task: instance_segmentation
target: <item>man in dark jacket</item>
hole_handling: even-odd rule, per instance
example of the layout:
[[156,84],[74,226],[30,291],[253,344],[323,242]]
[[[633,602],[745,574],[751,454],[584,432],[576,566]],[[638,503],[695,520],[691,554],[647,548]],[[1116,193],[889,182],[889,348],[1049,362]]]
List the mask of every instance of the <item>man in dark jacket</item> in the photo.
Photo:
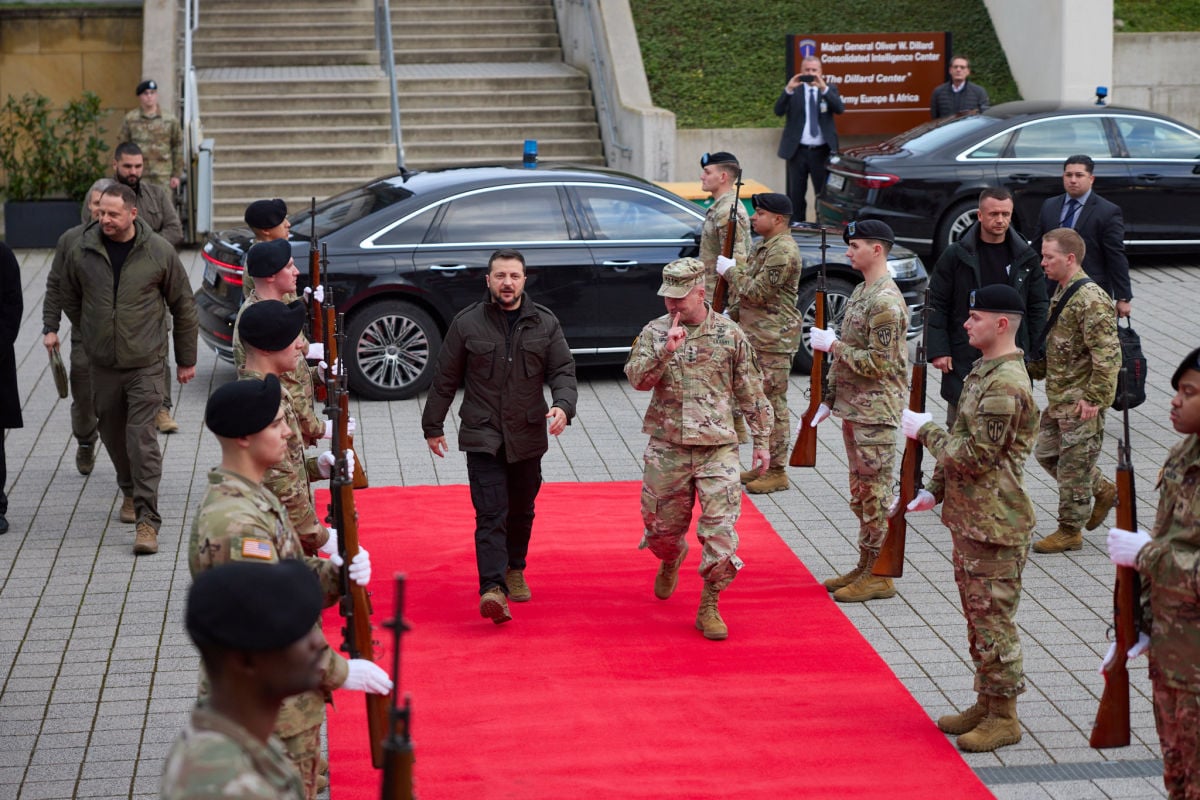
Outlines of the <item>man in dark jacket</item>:
[[[489,261],[487,298],[461,311],[452,321],[437,360],[437,368],[422,417],[423,432],[431,452],[443,458],[448,449],[442,424],[459,387],[464,387],[458,448],[467,453],[468,474],[477,523],[475,534],[481,615],[497,624],[511,620],[508,599],[527,602],[531,595],[524,577],[536,497],[541,485],[540,459],[548,448],[547,429],[557,437],[575,414],[577,391],[574,361],[555,314],[525,296],[525,257],[516,250],[505,249],[494,252]],[[553,406],[547,407],[542,386],[549,384]]]
[[3,430],[23,427],[20,397],[17,382],[17,374],[14,345],[23,314],[23,301],[19,265],[11,249],[5,243],[0,243],[0,534],[6,533],[10,527],[6,517],[8,506],[8,498],[5,492],[7,477]]
[[838,138],[834,116],[844,112],[844,104],[834,84],[825,81],[819,56],[809,56],[802,59],[800,71],[789,79],[774,106],[774,115],[786,117],[777,155],[787,161],[787,193],[793,205],[793,221],[806,220],[806,185],[811,177],[815,205],[827,179],[827,161],[830,155],[838,151]]
[[162,465],[155,420],[165,390],[162,365],[168,349],[166,318],[168,309],[172,318],[177,381],[184,385],[196,375],[198,318],[190,281],[172,245],[153,231],[139,218],[134,191],[122,183],[105,188],[100,200],[99,223],[86,228],[68,255],[60,289],[63,312],[72,320],[78,320],[89,363],[100,436],[113,462],[123,497],[120,519],[136,525],[134,554],[157,553],[157,533],[162,521],[156,505]]
[[987,92],[980,86],[969,81],[970,69],[968,58],[956,54],[951,60],[949,71],[950,80],[935,88],[931,96],[931,117],[935,119],[952,116],[965,111],[985,111],[990,103]]
[[1040,346],[1048,309],[1046,283],[1038,254],[1010,227],[1014,200],[1005,188],[996,187],[982,190],[979,201],[978,220],[959,240],[944,251],[933,268],[929,283],[930,316],[926,336],[928,361],[942,372],[941,395],[948,403],[947,424],[952,429],[964,380],[981,353],[969,344],[963,325],[968,318],[971,292],[985,285],[1003,283],[1013,287],[1021,295],[1026,311],[1016,337],[1017,346],[1024,351],[1027,359],[1036,359],[1039,354],[1030,351]]

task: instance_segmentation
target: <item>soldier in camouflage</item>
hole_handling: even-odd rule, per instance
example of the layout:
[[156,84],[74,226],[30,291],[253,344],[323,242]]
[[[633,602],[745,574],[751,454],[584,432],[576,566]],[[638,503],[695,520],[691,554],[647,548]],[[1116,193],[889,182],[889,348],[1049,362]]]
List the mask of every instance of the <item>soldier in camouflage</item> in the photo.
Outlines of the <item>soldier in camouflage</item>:
[[146,156],[146,179],[166,190],[175,190],[180,184],[184,168],[182,148],[182,130],[178,119],[172,114],[159,108],[158,85],[152,80],[144,80],[136,87],[140,106],[125,115],[118,139],[118,143],[131,142],[136,143]]
[[1056,553],[1082,549],[1082,527],[1092,530],[1101,525],[1116,501],[1116,486],[1099,471],[1097,462],[1103,444],[1105,411],[1114,400],[1122,357],[1117,331],[1115,305],[1105,290],[1081,272],[1086,247],[1080,235],[1068,228],[1059,228],[1043,235],[1042,262],[1047,278],[1059,284],[1050,301],[1050,318],[1046,333],[1043,359],[1029,363],[1029,375],[1046,381],[1047,404],[1034,454],[1041,466],[1057,481],[1059,489],[1058,526],[1055,532],[1032,545],[1037,553]]
[[[1186,437],[1171,449],[1160,473],[1158,486],[1160,497],[1152,533],[1110,528],[1107,543],[1110,559],[1118,565],[1137,569],[1142,579],[1139,620],[1139,639],[1126,654],[1132,659],[1149,650],[1154,714],[1163,756],[1165,785],[1171,800],[1198,800],[1200,796],[1200,594],[1195,577],[1200,569],[1200,395],[1200,347],[1187,355],[1174,372],[1170,385],[1175,390],[1169,418],[1175,430]],[[1112,643],[1100,668],[1103,673],[1116,653]]]
[[904,410],[901,425],[906,437],[918,439],[938,461],[931,480],[906,508],[913,512],[931,509],[938,501],[943,503],[942,520],[952,533],[954,571],[966,622],[970,654],[975,668],[976,703],[961,713],[942,716],[936,723],[944,733],[958,734],[957,745],[966,752],[986,752],[1018,742],[1022,733],[1016,711],[1016,696],[1025,690],[1022,654],[1015,618],[1021,594],[1021,578],[1035,521],[1034,509],[1023,485],[1024,465],[1036,439],[1039,415],[1024,362],[1024,354],[1014,343],[1026,309],[1019,293],[1007,284],[990,284],[971,292],[966,328],[970,345],[983,353],[965,380],[953,429],[948,432],[931,422],[931,414]]
[[[277,198],[269,200],[258,200],[249,204],[244,214],[244,220],[254,236],[254,244],[281,239],[286,240],[290,238],[291,224],[287,217],[287,206],[284,200]],[[243,297],[249,298],[254,289],[255,279],[247,272],[243,272]],[[312,290],[306,288],[306,295]]]
[[739,323],[751,343],[764,378],[764,391],[772,407],[774,421],[770,439],[770,468],[762,476],[752,469],[742,472],[740,478],[749,493],[758,494],[786,490],[789,485],[786,469],[791,438],[787,393],[794,356],[800,345],[802,319],[797,307],[798,286],[802,270],[802,259],[789,228],[793,205],[785,194],[763,193],[751,197],[755,212],[750,221],[755,231],[762,237],[744,262],[717,256],[717,272],[728,281],[733,302],[729,306],[729,316]]
[[852,267],[863,274],[864,281],[852,291],[841,326],[841,339],[833,329],[812,328],[809,335],[814,349],[831,354],[826,393],[811,423],[814,427],[833,413],[843,420],[842,433],[848,459],[851,507],[860,522],[858,564],[846,573],[823,582],[838,602],[861,602],[895,596],[892,578],[873,576],[872,569],[888,533],[886,514],[891,498],[896,444],[894,435],[907,397],[906,337],[908,310],[900,291],[888,272],[887,257],[894,242],[894,233],[885,223],[871,219],[850,222],[843,235]]
[[696,496],[702,509],[697,532],[703,551],[699,572],[705,583],[695,626],[710,640],[726,639],[729,631],[718,610],[718,597],[743,565],[736,554],[738,539],[734,527],[740,513],[738,438],[734,428],[733,408],[740,409],[753,437],[753,465],[763,471],[771,465],[768,445],[772,424],[772,414],[750,343],[739,326],[716,312],[705,302],[704,265],[696,258],[684,258],[666,265],[658,294],[664,297],[667,314],[647,323],[635,341],[624,369],[632,386],[639,391],[654,391],[642,428],[651,437],[645,452],[642,509],[645,530],[639,548],[648,548],[661,562],[653,591],[664,601],[672,595],[688,548],[686,537]]
[[[276,563],[284,559],[300,559],[318,578],[328,606],[338,600],[338,569],[341,559],[307,557],[281,503],[261,484],[268,469],[285,458],[292,433],[286,422],[284,397],[277,377],[268,374],[263,380],[249,379],[222,385],[209,397],[204,422],[219,439],[222,451],[222,466],[209,472],[208,489],[194,521],[188,547],[189,567],[193,576],[228,562]],[[320,728],[324,721],[324,707],[332,689],[339,687],[382,694],[391,690],[391,682],[378,666],[362,659],[346,660],[327,647],[322,658],[322,678],[317,688],[285,699],[274,728],[303,780],[306,798],[313,800],[318,790],[318,766],[321,751]],[[349,578],[364,587],[370,579],[370,556],[362,548],[349,567]],[[201,702],[207,694],[207,679],[201,678]]]
[[728,232],[729,215],[735,212],[737,220],[737,232],[733,247],[733,258],[744,260],[749,252],[751,240],[748,219],[744,208],[740,203],[734,208],[735,185],[741,171],[737,158],[730,153],[723,152],[705,153],[701,160],[701,188],[712,195],[713,200],[706,212],[699,249],[699,258],[705,267],[705,288],[707,297],[712,298],[717,279],[716,265],[718,256],[723,252]]

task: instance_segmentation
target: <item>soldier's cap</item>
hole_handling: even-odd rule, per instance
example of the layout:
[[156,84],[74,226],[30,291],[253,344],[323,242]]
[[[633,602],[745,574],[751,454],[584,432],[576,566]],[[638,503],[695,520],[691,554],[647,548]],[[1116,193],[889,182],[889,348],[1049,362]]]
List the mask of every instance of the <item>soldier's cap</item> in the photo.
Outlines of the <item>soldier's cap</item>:
[[139,96],[145,92],[151,90],[157,91],[158,87],[156,82],[153,80],[144,80],[137,85],[136,95]]
[[1025,306],[1023,300],[1017,290],[1006,284],[990,284],[972,291],[969,296],[969,305],[972,310],[1007,314],[1025,314]]
[[245,210],[244,217],[246,224],[252,228],[263,230],[271,229],[281,224],[287,216],[288,211],[285,201],[279,198],[253,201]]
[[253,278],[266,278],[274,275],[284,268],[292,258],[292,250],[288,239],[276,239],[271,241],[255,243],[249,250],[246,259],[246,269]]
[[737,158],[731,153],[724,151],[720,151],[713,153],[706,153],[701,156],[700,163],[702,167],[719,164],[731,164],[735,166],[740,166]]
[[1200,347],[1188,354],[1180,364],[1173,375],[1171,381],[1171,385],[1174,390],[1178,391],[1178,385],[1185,372],[1192,370],[1200,371]]
[[275,300],[263,300],[246,306],[237,325],[238,335],[242,342],[259,350],[270,352],[277,352],[292,346],[303,328],[307,312],[304,302],[298,299],[288,304]]
[[778,193],[756,193],[751,196],[751,200],[753,208],[771,213],[775,213],[790,217],[793,212],[793,206],[787,195]]
[[843,239],[848,244],[853,239],[870,239],[884,241],[890,244],[894,244],[895,238],[894,233],[888,224],[878,220],[866,219],[849,222],[843,233]]
[[686,297],[695,287],[704,285],[705,268],[703,262],[693,256],[676,260],[669,263],[663,268],[662,283],[657,294],[664,297],[679,298]]
[[205,412],[205,424],[216,435],[227,438],[236,438],[253,435],[265,429],[272,423],[279,411],[281,399],[281,386],[277,376],[269,374],[263,379],[244,379],[227,383],[218,388],[208,399]]
[[185,626],[190,638],[198,647],[211,646],[241,651],[270,651],[285,648],[308,634],[317,622],[323,605],[323,594],[314,572],[298,559],[285,559],[277,563],[230,562],[198,574],[188,592],[185,614]]

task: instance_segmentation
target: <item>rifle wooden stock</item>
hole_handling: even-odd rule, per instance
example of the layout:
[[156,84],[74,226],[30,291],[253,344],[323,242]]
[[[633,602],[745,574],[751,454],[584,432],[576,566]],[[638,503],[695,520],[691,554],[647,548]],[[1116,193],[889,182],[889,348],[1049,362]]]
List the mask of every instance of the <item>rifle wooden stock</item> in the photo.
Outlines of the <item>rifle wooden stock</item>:
[[[915,498],[921,486],[921,467],[923,447],[918,439],[907,439],[901,465],[897,512],[888,519],[888,533],[872,571],[873,575],[885,577],[903,577],[907,527],[906,520],[907,505]],[[923,413],[925,409],[927,378],[927,363],[914,363],[910,388],[909,409]]]
[[[326,316],[326,329],[331,334],[327,337],[326,350],[326,360],[329,365],[337,364],[338,373],[344,372],[344,365],[340,361],[340,347],[337,333],[341,332],[343,323],[332,306],[327,304],[325,308]],[[355,451],[353,478],[353,489],[360,489],[368,488],[369,484],[362,461],[357,451]],[[349,395],[348,390],[340,392],[339,399],[341,413],[344,418],[349,419]],[[343,449],[355,450],[353,437],[346,431],[342,437]],[[339,374],[338,383],[344,383],[345,376]]]
[[[742,185],[742,174],[739,168],[735,182],[734,198],[726,228],[726,234],[721,251],[721,255],[727,258],[732,258],[737,235],[737,221],[740,199],[740,189]],[[712,308],[719,313],[724,311],[727,303],[728,283],[723,276],[718,274],[711,300]]]
[[[824,376],[826,361],[826,353],[814,349],[810,380],[810,404],[801,418],[796,440],[789,458],[789,465],[793,467],[814,467],[816,462],[817,436],[817,428],[811,424],[820,407],[824,390]],[[824,264],[815,295],[814,327],[824,329],[826,325],[826,291],[824,279]]]
[[393,633],[392,677],[394,685],[389,712],[389,729],[387,737],[383,744],[384,761],[381,800],[410,800],[414,797],[413,774],[415,757],[411,734],[412,709],[410,696],[405,695],[403,706],[398,702],[401,690],[400,675],[400,653],[402,637],[409,627],[403,616],[403,599],[405,576],[397,573],[396,578],[395,618],[384,623]]

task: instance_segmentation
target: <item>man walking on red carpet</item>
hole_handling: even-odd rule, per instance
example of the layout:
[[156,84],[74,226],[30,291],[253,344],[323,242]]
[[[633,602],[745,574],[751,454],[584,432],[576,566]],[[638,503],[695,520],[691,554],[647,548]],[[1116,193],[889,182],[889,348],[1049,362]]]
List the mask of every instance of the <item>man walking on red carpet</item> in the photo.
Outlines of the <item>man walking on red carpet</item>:
[[697,531],[703,552],[699,571],[705,582],[695,626],[710,640],[726,639],[729,631],[718,610],[718,598],[744,564],[736,555],[738,540],[734,527],[741,510],[738,440],[733,413],[739,407],[753,438],[752,467],[764,472],[770,467],[769,442],[773,424],[773,411],[764,393],[763,378],[746,335],[737,324],[712,310],[705,300],[705,266],[698,258],[683,258],[666,265],[658,295],[663,296],[667,313],[646,325],[635,342],[624,369],[634,389],[653,392],[642,430],[651,437],[646,449],[641,508],[645,529],[639,549],[648,548],[661,561],[653,590],[658,599],[669,599],[677,584],[679,569],[687,554],[687,535],[696,496],[702,509]]
[[[968,752],[986,752],[1021,741],[1021,728],[1016,712],[1016,697],[1025,690],[1022,654],[1015,618],[1022,587],[1021,579],[1035,522],[1034,510],[1023,484],[1024,465],[1037,437],[1039,416],[1024,363],[1024,355],[1014,342],[1026,309],[1019,293],[1008,284],[990,284],[971,292],[966,328],[970,345],[983,353],[964,382],[954,426],[949,433],[931,422],[931,414],[904,410],[900,424],[906,437],[919,440],[938,461],[932,479],[907,506],[909,511],[924,511],[943,501],[942,519],[952,533],[954,573],[967,623],[969,649],[975,669],[976,703],[964,712],[940,717],[936,724],[945,733],[958,734],[957,747]],[[897,511],[895,500],[889,513]]]
[[[459,449],[466,452],[471,495],[476,514],[475,544],[480,587],[480,615],[499,625],[512,619],[507,600],[528,601],[532,595],[524,577],[536,497],[541,485],[540,457],[548,450],[547,429],[557,437],[575,415],[577,392],[574,361],[556,315],[524,294],[526,267],[522,252],[502,248],[490,257],[484,299],[458,313],[447,331],[422,417],[422,428],[430,451],[442,458],[448,450],[442,424],[460,385],[465,389],[460,411]],[[547,408],[543,386],[550,386],[553,407]]]

